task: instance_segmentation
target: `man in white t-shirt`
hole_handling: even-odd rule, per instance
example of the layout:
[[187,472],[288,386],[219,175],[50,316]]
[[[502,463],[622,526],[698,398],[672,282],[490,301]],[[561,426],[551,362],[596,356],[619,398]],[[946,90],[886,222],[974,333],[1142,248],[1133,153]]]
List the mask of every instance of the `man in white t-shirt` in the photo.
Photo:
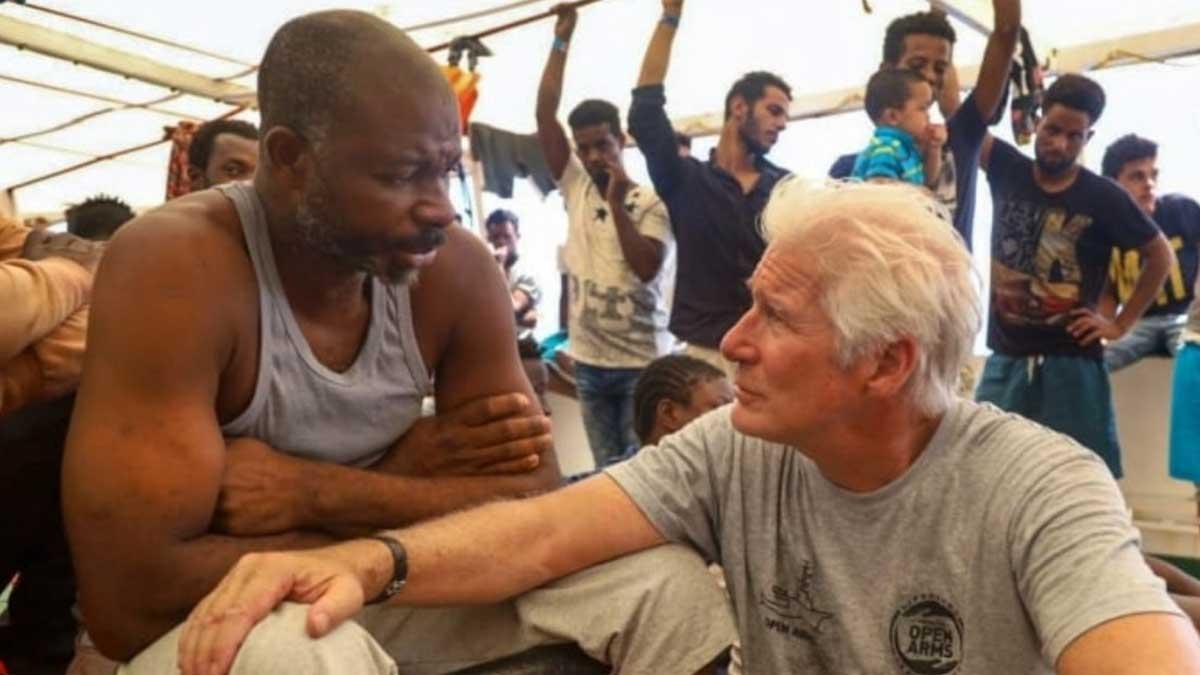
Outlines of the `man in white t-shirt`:
[[628,178],[621,161],[625,141],[617,108],[607,101],[587,100],[579,104],[567,118],[576,148],[574,154],[556,114],[559,105],[566,56],[576,17],[573,8],[561,9],[552,46],[539,88],[536,113],[539,139],[548,165],[563,194],[568,214],[568,232],[564,255],[568,276],[570,353],[576,363],[576,380],[585,428],[597,467],[637,444],[632,421],[632,390],[642,368],[654,359],[669,352],[674,341],[667,329],[668,315],[664,286],[673,275],[673,238],[665,207],[651,187],[638,185]]

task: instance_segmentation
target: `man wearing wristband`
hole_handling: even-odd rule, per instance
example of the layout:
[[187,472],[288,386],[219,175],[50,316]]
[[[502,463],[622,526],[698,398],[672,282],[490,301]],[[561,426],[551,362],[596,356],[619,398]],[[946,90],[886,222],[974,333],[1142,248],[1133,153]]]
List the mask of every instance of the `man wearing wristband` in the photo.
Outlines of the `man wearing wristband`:
[[674,342],[668,330],[668,313],[664,287],[674,274],[674,240],[665,207],[652,188],[634,184],[625,173],[622,161],[625,138],[616,106],[602,100],[587,99],[574,108],[567,119],[575,147],[574,153],[556,114],[560,103],[566,56],[577,18],[573,6],[560,7],[553,41],[538,91],[536,113],[538,135],[548,166],[562,193],[569,217],[564,259],[568,275],[570,355],[575,359],[577,385],[585,430],[597,468],[639,446],[633,430],[633,390],[638,376],[648,363],[671,352]]
[[764,158],[786,126],[791,90],[781,78],[765,71],[747,73],[732,86],[725,99],[725,119],[718,144],[707,160],[679,157],[675,133],[665,112],[666,100],[663,87],[675,33],[681,22],[683,0],[663,0],[663,13],[647,48],[629,114],[629,128],[644,155],[654,187],[665,202],[678,245],[678,273],[670,323],[671,333],[688,343],[688,352],[730,372],[732,365],[717,352],[721,337],[752,304],[746,283],[766,247],[755,224],[775,183],[787,173]]

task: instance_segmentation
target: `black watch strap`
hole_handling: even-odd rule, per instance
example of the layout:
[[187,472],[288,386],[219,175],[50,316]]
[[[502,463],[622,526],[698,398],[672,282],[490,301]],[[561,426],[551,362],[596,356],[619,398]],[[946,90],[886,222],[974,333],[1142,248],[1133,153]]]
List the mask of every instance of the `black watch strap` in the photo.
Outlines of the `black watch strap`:
[[385,535],[375,535],[367,538],[384,543],[390,549],[393,559],[393,573],[391,579],[382,590],[379,596],[371,600],[368,604],[378,604],[386,601],[398,593],[404,586],[407,579],[408,569],[407,552],[401,543],[393,537]]

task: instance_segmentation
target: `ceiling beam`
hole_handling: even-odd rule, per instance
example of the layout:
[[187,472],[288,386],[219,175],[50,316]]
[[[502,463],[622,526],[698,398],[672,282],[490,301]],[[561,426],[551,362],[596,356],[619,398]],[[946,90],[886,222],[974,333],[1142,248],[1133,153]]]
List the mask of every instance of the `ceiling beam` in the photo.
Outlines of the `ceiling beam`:
[[0,42],[48,56],[73,62],[177,91],[236,106],[252,106],[256,104],[254,90],[239,84],[219,80],[178,68],[132,53],[97,44],[76,36],[0,14]]

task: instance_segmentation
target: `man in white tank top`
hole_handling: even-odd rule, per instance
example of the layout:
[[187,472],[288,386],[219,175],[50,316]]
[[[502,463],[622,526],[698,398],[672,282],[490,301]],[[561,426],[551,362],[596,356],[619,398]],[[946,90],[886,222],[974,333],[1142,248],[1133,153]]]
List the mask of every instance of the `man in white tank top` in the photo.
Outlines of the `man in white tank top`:
[[[90,347],[64,462],[64,511],[87,627],[99,649],[135,673],[176,672],[177,626],[240,557],[253,552],[306,548],[443,514],[476,503],[553,489],[560,479],[548,429],[518,363],[508,291],[485,245],[452,222],[447,179],[462,153],[456,100],[433,61],[399,30],[370,14],[341,11],[302,16],[280,28],[263,58],[258,88],[263,130],[255,180],[174,200],[129,224],[112,243],[94,286]],[[246,646],[262,658],[244,672],[396,672],[447,672],[549,641],[579,641],[592,656],[635,672],[695,672],[733,639],[728,612],[698,558],[673,551],[666,558],[634,559],[609,576],[588,576],[588,591],[611,601],[586,603],[594,612],[563,617],[552,591],[517,611],[509,604],[465,612],[389,611],[362,617],[363,632],[350,642],[307,640],[301,625],[282,612],[276,634]],[[429,392],[450,419],[414,426],[422,397]],[[657,644],[665,629],[690,636],[683,656]],[[652,602],[661,592],[686,597],[688,602]]]

